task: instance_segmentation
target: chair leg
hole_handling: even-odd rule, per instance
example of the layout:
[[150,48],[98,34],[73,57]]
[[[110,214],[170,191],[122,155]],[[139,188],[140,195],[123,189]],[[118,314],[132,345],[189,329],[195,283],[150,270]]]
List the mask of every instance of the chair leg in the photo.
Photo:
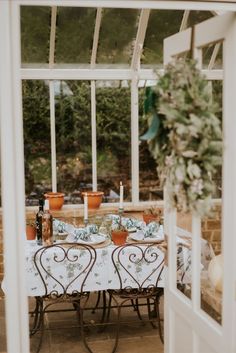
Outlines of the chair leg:
[[110,316],[111,307],[112,295],[113,294],[109,293],[109,298],[107,312],[106,322],[109,322]]
[[139,320],[143,322],[143,319],[140,312],[139,307],[138,299],[136,299],[135,302],[136,309]]
[[117,317],[116,333],[114,346],[112,352],[113,353],[115,353],[116,350],[118,345],[119,335],[120,329],[120,325],[121,309],[122,304],[123,303],[119,304],[117,310],[118,308]]
[[101,323],[103,323],[105,319],[107,306],[106,305],[106,292],[104,289],[102,294],[103,301],[103,305],[102,314]]
[[164,341],[162,329],[160,316],[159,303],[159,297],[160,296],[156,297],[154,301],[157,314],[157,318],[159,331],[159,335],[162,343],[164,343]]
[[97,296],[97,300],[95,306],[92,310],[93,315],[94,314],[96,309],[97,309],[97,308],[99,304],[101,295],[101,291],[98,291]]
[[39,297],[35,297],[35,305],[34,312],[30,315],[35,317],[34,318],[34,319],[32,327],[30,330],[30,337],[34,335],[38,330],[40,318],[40,308],[41,304],[40,303],[40,299]]
[[79,305],[78,310],[79,314],[80,330],[81,338],[84,346],[87,350],[90,353],[94,353],[88,345],[85,334],[84,321],[83,315],[86,304],[88,300],[88,297],[86,297],[85,302],[82,306],[81,301],[79,301]]
[[45,311],[43,307],[43,299],[40,305],[40,313],[39,322],[37,326],[37,330],[40,330],[40,334],[39,343],[37,348],[36,353],[39,353],[42,346],[44,333],[44,317]]

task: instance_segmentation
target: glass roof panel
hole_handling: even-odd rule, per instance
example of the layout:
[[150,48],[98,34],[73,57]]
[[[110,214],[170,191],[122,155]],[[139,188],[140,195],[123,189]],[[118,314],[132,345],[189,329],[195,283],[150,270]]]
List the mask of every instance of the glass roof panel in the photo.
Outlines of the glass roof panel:
[[51,9],[50,7],[40,6],[21,6],[21,57],[22,63],[48,63],[49,59],[49,47],[50,31]]
[[55,52],[55,63],[90,63],[95,23],[96,15],[96,8],[81,8],[77,7],[73,8],[65,7],[59,7],[57,13],[56,47]]
[[188,27],[195,25],[208,19],[214,16],[214,14],[212,12],[208,11],[190,11],[189,17],[188,20]]
[[[222,50],[222,43],[218,43],[218,44],[213,44],[203,48],[202,52],[203,64],[203,68],[208,68],[210,63],[211,69],[222,69],[223,67],[222,59],[223,55]],[[214,54],[214,50],[217,50],[216,54],[215,52]],[[211,61],[212,59],[213,61],[212,64]],[[213,55],[213,59],[212,58],[212,54]],[[217,47],[219,45],[218,49]]]
[[130,63],[132,57],[133,47],[137,32],[138,22],[140,11],[132,9],[104,9],[103,11],[100,31],[98,47],[97,59],[97,63],[105,63],[109,64],[120,63]]
[[156,65],[163,66],[163,42],[164,38],[174,34],[179,31],[184,11],[164,10],[152,10],[150,14],[148,25],[144,42],[144,46],[143,53],[141,59],[141,64],[151,66]]

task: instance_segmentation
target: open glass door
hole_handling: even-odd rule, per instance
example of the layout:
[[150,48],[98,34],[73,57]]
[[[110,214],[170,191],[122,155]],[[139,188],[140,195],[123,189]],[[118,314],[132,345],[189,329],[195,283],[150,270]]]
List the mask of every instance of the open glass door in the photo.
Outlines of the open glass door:
[[[236,100],[232,92],[236,93],[236,16],[232,12],[210,19],[195,26],[193,37],[191,28],[173,35],[164,41],[164,59],[165,65],[175,57],[188,53],[193,48],[194,56],[198,61],[199,68],[204,68],[203,54],[207,47],[214,45],[223,62],[223,69],[218,71],[218,79],[212,83],[212,93],[222,95],[223,108],[222,112],[223,142],[224,146],[222,172],[220,169],[218,174],[222,176],[222,183],[218,184],[218,200],[212,203],[212,217],[203,219],[190,214],[184,215],[168,209],[168,200],[165,194],[165,229],[168,240],[168,273],[165,291],[165,353],[232,353],[236,351],[236,343],[233,330],[235,326],[235,288],[236,266],[235,257],[236,243],[234,235],[236,227],[236,188],[235,184],[236,172],[236,155],[235,122]],[[179,278],[177,272],[179,264],[179,251],[176,238],[182,235],[190,238],[190,248],[185,253],[185,262],[188,272],[184,280]],[[223,271],[222,282],[215,280],[221,270]],[[207,77],[211,79],[211,73],[206,70]],[[210,277],[215,284],[211,284]],[[222,47],[222,55],[219,54]]]

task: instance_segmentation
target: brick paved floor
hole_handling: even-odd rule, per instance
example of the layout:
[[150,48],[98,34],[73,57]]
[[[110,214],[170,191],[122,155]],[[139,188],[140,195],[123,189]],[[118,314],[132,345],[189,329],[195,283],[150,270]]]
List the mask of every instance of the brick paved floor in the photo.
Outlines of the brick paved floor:
[[[42,347],[40,353],[85,353],[87,352],[81,342],[78,327],[72,327],[78,324],[77,316],[74,310],[69,312],[51,313],[47,314],[45,319],[46,329]],[[120,337],[118,346],[117,353],[163,353],[164,347],[160,340],[158,329],[154,329],[149,323],[142,324],[132,308],[125,308],[122,312],[122,319],[127,320],[135,319],[131,323],[122,325],[120,333]],[[111,353],[114,340],[114,326],[110,325],[102,332],[98,332],[98,327],[93,327],[89,329],[86,335],[90,347],[94,353]],[[5,326],[4,307],[4,299],[0,297],[0,353],[6,352]],[[99,322],[102,313],[98,310],[93,314],[90,310],[86,312],[85,321],[95,323]],[[39,335],[37,334],[30,339],[31,347],[31,352],[34,353],[38,343]],[[30,298],[29,303],[30,310],[34,305],[34,300]],[[116,309],[112,309],[111,319],[115,319]],[[161,311],[163,316],[163,297],[161,303]],[[93,306],[93,302],[90,302],[91,306]],[[68,306],[63,307],[68,309]]]

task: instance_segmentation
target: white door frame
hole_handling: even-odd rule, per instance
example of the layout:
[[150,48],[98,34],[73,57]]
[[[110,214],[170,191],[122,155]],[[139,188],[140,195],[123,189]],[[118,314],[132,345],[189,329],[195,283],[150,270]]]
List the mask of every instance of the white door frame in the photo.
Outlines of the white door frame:
[[210,2],[196,1],[173,1],[109,0],[5,0],[0,0],[0,101],[1,137],[2,194],[5,266],[5,278],[8,291],[6,298],[7,348],[7,353],[29,353],[28,324],[28,314],[27,299],[25,287],[24,258],[24,243],[20,235],[24,233],[25,224],[24,181],[24,166],[23,143],[21,87],[20,66],[20,22],[19,9],[20,5],[69,6],[96,7],[105,7],[165,9],[214,10],[220,10],[236,11],[236,3],[227,3],[223,1]]
[[[165,211],[166,229],[168,236],[169,259],[168,278],[165,293],[165,353],[182,353],[176,351],[173,342],[175,342],[175,315],[187,322],[193,333],[192,352],[197,353],[204,353],[199,351],[199,344],[203,339],[215,352],[224,353],[222,352],[232,353],[236,351],[236,340],[233,332],[236,322],[235,288],[236,278],[236,263],[235,259],[236,243],[234,234],[236,227],[236,189],[235,185],[236,175],[236,122],[235,118],[236,104],[235,94],[236,90],[236,16],[232,12],[222,16],[216,17],[195,26],[194,39],[194,55],[198,60],[201,67],[201,49],[208,44],[223,40],[224,67],[223,112],[224,154],[223,161],[223,176],[222,231],[223,236],[222,243],[222,251],[224,259],[224,269],[222,315],[222,327],[204,313],[200,306],[200,271],[201,241],[200,237],[201,221],[198,217],[193,217],[192,231],[193,235],[192,254],[192,301],[184,296],[176,287],[176,243],[175,236],[176,214],[175,210]],[[190,50],[191,42],[191,28],[168,38],[164,40],[164,63],[168,63],[176,55]]]

